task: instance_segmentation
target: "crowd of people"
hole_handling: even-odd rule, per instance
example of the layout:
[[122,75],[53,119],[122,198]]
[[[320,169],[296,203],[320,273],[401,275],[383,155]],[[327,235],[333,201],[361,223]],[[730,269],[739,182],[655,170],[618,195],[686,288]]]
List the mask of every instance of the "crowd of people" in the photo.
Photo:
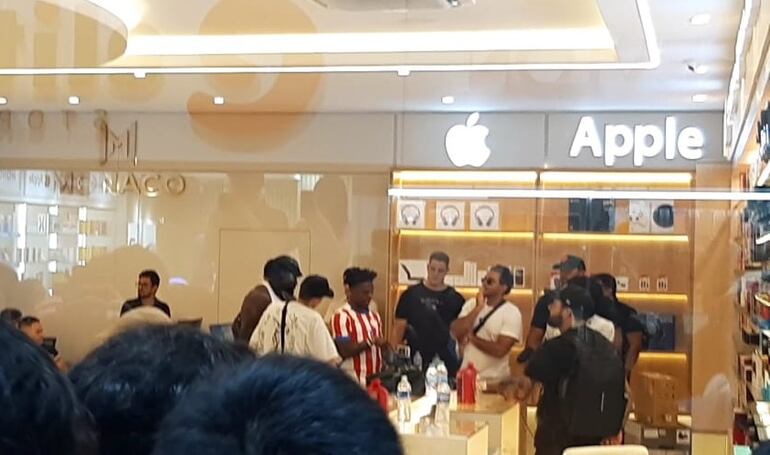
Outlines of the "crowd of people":
[[[405,290],[398,300],[393,328],[385,335],[383,320],[373,300],[376,271],[355,267],[344,270],[344,300],[326,320],[315,308],[336,295],[325,276],[312,275],[304,278],[297,260],[286,255],[269,260],[263,268],[264,281],[247,294],[231,327],[234,342],[171,322],[171,307],[156,297],[161,281],[155,270],[142,271],[137,282],[137,298],[122,304],[119,328],[105,336],[105,341],[69,371],[44,339],[41,321],[11,308],[1,313],[0,335],[6,348],[0,355],[0,395],[4,409],[13,410],[0,416],[0,453],[122,454],[231,453],[255,454],[304,453],[401,454],[399,439],[388,418],[362,388],[384,369],[390,350],[407,343],[414,358],[419,353],[425,369],[434,357],[444,362],[451,378],[462,368],[473,364],[485,388],[514,400],[527,400],[540,383],[542,388],[535,441],[538,455],[560,454],[569,446],[609,443],[621,427],[623,416],[614,416],[598,433],[576,427],[565,410],[564,380],[582,378],[583,396],[591,396],[591,388],[600,388],[603,410],[606,393],[626,404],[625,384],[641,350],[643,329],[631,307],[618,301],[616,280],[609,274],[588,275],[584,260],[568,255],[557,265],[559,280],[539,299],[525,340],[520,310],[508,299],[515,282],[510,268],[498,264],[487,271],[476,296],[467,300],[445,281],[451,263],[448,255],[438,251],[428,257],[426,278]],[[586,359],[601,359],[605,377],[578,373],[575,367]],[[526,365],[523,378],[512,378],[509,359],[516,344],[525,347],[516,360]]]

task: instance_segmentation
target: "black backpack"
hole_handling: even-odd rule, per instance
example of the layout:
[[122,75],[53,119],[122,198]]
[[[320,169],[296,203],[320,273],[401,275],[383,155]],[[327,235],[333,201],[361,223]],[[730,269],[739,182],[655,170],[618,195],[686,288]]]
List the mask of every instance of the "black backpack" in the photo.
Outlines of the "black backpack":
[[611,343],[599,333],[586,327],[581,327],[564,335],[574,343],[577,349],[577,360],[569,377],[560,384],[559,393],[564,420],[567,426],[568,434],[573,437],[601,439],[616,436],[621,431],[628,401],[625,385],[624,365]]

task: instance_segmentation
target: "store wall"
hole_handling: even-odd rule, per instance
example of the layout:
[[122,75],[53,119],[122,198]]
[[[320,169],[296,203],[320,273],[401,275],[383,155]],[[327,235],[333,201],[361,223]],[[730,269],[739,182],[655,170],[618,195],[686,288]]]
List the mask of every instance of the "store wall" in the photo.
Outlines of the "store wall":
[[[47,171],[5,171],[4,181],[22,181],[17,194],[0,194],[0,278],[0,307],[12,306],[42,319],[47,335],[58,337],[58,347],[67,361],[76,361],[114,328],[122,301],[135,297],[137,274],[145,268],[157,269],[163,279],[158,297],[170,304],[175,319],[204,319],[204,325],[232,322],[244,295],[261,281],[263,263],[278,254],[292,254],[300,260],[303,271],[328,276],[337,294],[336,306],[345,300],[341,273],[351,265],[373,268],[382,275],[375,299],[384,303],[387,261],[387,239],[387,174],[292,174],[244,172],[218,173],[182,173],[187,185],[181,195],[162,192],[153,198],[128,189],[113,195],[97,185],[90,186],[86,194],[62,194],[62,189],[44,185],[67,173]],[[35,251],[34,255],[21,256],[20,231],[24,231],[24,250]],[[89,178],[98,183],[106,174],[93,171]],[[27,219],[17,222],[22,205]],[[57,244],[54,249],[50,243],[51,234],[56,234]],[[320,310],[326,312],[333,303],[325,302]]]

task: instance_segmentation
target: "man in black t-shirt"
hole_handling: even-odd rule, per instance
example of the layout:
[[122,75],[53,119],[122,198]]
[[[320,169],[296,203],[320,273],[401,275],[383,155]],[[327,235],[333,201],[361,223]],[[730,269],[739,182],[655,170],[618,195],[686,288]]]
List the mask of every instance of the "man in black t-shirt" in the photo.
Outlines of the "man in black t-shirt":
[[[460,365],[449,329],[450,325],[458,317],[466,299],[452,287],[445,284],[444,280],[449,268],[449,256],[442,252],[434,252],[429,259],[427,269],[427,278],[420,283],[409,287],[401,296],[396,307],[394,328],[391,333],[391,345],[396,346],[403,342],[405,335],[412,345],[412,349],[420,352],[425,369],[436,354],[446,365],[451,378],[455,375]],[[409,329],[412,336],[406,335]]]
[[553,294],[547,307],[549,324],[560,329],[563,335],[547,341],[537,350],[533,352],[525,371],[526,377],[509,383],[501,387],[501,392],[506,398],[524,402],[533,390],[533,381],[543,385],[543,394],[538,404],[537,413],[537,428],[535,436],[536,455],[561,455],[565,449],[571,447],[597,445],[603,442],[599,439],[578,437],[569,434],[565,411],[565,402],[560,396],[560,389],[568,378],[574,373],[578,360],[578,353],[574,338],[579,335],[587,348],[607,349],[612,350],[610,343],[600,334],[587,327],[584,315],[594,312],[592,299],[586,289],[573,285]]
[[[548,325],[549,312],[548,308],[557,293],[553,291],[546,291],[536,303],[528,335],[525,349],[517,360],[521,363],[526,362],[534,351],[542,345]],[[559,264],[554,265],[554,269],[558,268],[560,275],[559,279],[562,289],[569,285],[574,285],[590,291],[590,283],[587,275],[585,261],[580,257],[569,255],[564,257]],[[590,314],[583,315],[589,320],[592,316],[597,315],[613,323],[615,327],[615,342],[619,350],[622,337],[622,329],[617,312],[610,300],[602,295],[595,296],[593,292],[591,295],[594,301],[594,306]]]

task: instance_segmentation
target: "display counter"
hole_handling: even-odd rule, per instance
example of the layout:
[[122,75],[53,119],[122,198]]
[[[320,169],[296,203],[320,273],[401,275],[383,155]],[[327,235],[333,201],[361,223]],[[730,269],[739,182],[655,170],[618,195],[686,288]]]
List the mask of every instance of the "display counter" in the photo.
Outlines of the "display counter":
[[390,417],[400,434],[407,454],[422,454],[440,451],[442,455],[468,454],[497,454],[514,455],[519,453],[519,439],[520,405],[506,402],[501,396],[486,394],[480,396],[477,404],[473,406],[457,406],[456,396],[453,392],[450,404],[450,419],[449,434],[437,436],[418,432],[417,428],[421,418],[431,414],[431,405],[425,397],[412,401],[410,422],[398,423],[398,411],[391,411]]

